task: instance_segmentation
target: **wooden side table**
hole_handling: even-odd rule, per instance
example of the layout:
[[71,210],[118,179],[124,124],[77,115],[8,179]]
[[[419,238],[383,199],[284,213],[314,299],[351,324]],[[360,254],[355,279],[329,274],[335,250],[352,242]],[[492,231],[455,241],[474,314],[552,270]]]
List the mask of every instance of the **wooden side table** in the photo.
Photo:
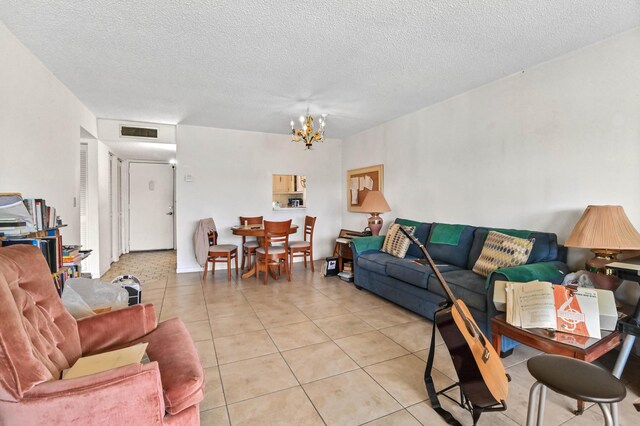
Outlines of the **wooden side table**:
[[370,235],[369,233],[344,229],[341,230],[337,239],[334,248],[334,256],[338,256],[338,262],[339,272],[343,272],[343,265],[345,261],[353,260],[353,253],[350,247],[350,243],[352,238],[359,237]]
[[500,353],[501,345],[501,337],[505,336],[531,347],[538,349],[546,353],[568,356],[590,362],[595,360],[621,344],[621,334],[617,331],[610,332],[602,330],[602,339],[589,338],[558,332],[554,332],[544,329],[525,329],[508,324],[505,319],[505,314],[491,318],[492,334],[492,343],[497,352]]
[[[590,362],[595,360],[621,344],[622,336],[618,331],[602,331],[602,339],[590,338],[542,329],[525,329],[508,324],[505,319],[505,314],[491,318],[492,336],[492,343],[497,353],[500,353],[502,336],[505,336],[526,345],[550,354],[562,355]],[[581,414],[584,409],[584,402],[579,400],[577,414]]]

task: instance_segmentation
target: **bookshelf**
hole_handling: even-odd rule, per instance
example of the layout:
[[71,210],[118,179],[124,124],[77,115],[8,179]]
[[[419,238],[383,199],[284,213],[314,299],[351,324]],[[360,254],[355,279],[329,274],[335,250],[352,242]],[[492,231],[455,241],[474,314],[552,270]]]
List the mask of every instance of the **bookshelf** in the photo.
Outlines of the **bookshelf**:
[[32,245],[40,249],[51,271],[53,282],[60,297],[64,288],[64,284],[67,279],[79,277],[81,273],[81,261],[88,256],[91,252],[80,253],[79,246],[64,246],[62,240],[60,229],[68,226],[60,223],[56,216],[55,208],[46,206],[46,201],[42,199],[23,199],[19,193],[11,193],[7,194],[0,194],[0,222],[4,225],[0,230],[0,246],[21,245]]

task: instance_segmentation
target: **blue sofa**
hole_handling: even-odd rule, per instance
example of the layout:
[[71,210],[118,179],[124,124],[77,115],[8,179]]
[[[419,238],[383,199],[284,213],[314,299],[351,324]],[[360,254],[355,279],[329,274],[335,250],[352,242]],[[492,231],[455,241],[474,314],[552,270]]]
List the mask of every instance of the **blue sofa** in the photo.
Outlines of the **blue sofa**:
[[[463,300],[487,337],[491,339],[490,318],[498,314],[493,303],[494,284],[496,280],[525,281],[537,280],[561,283],[568,270],[566,263],[566,248],[558,245],[556,235],[552,233],[437,223],[428,223],[396,218],[395,222],[404,225],[415,226],[414,234],[427,249],[455,296]],[[445,299],[445,293],[438,279],[429,266],[414,261],[423,255],[418,246],[412,243],[405,258],[398,258],[380,251],[385,237],[381,236],[355,238],[351,244],[354,256],[354,283],[358,289],[365,289],[433,321],[435,311]],[[496,270],[486,278],[475,273],[472,269],[482,250],[486,236],[492,230],[522,238],[536,239],[526,265]],[[502,347],[503,355],[508,354],[518,343],[503,337]],[[458,239],[444,240],[440,237],[451,230]]]

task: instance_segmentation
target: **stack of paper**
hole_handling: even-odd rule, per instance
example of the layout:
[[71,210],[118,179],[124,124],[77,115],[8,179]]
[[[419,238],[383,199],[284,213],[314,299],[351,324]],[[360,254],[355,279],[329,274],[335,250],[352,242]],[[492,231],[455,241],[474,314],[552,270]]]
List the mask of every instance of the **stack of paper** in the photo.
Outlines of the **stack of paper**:
[[506,282],[505,286],[506,298],[506,321],[512,325],[524,328],[546,328],[588,337],[600,338],[600,320],[597,294],[596,290],[587,288],[572,288],[560,285],[552,285],[551,283],[534,281],[526,283],[514,282]]
[[70,379],[84,376],[101,372],[131,364],[140,363],[144,356],[148,343],[141,343],[125,348],[90,356],[79,358],[74,365],[63,373],[63,379]]

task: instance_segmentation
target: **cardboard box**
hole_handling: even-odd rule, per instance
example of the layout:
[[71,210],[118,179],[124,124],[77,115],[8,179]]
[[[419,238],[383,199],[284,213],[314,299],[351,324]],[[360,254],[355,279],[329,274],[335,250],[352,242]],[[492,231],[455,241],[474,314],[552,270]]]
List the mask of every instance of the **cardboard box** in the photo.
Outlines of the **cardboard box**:
[[494,284],[494,291],[493,300],[496,310],[502,312],[506,312],[506,293],[505,289],[507,281],[503,281],[497,280]]

